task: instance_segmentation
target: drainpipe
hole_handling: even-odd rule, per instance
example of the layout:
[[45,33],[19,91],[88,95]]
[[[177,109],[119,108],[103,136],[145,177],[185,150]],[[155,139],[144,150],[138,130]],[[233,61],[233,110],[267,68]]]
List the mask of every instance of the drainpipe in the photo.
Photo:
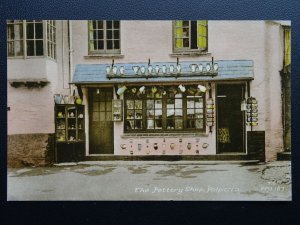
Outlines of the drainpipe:
[[68,37],[69,53],[69,80],[68,78],[69,82],[70,95],[72,95],[73,89],[72,91],[72,86],[70,85],[71,81],[71,79],[73,72],[72,67],[73,69],[73,53],[72,36],[72,24],[70,20],[68,20]]

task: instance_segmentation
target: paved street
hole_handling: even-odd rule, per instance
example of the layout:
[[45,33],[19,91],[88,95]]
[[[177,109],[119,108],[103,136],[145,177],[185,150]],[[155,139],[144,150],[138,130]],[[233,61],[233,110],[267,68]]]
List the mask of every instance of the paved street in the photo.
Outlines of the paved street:
[[178,161],[174,162],[152,161],[103,161],[101,162],[85,162],[65,164],[59,164],[53,167],[33,168],[8,169],[8,190],[7,197],[9,201],[30,200],[291,200],[291,185],[290,162],[282,161],[270,163],[254,163],[207,161]]

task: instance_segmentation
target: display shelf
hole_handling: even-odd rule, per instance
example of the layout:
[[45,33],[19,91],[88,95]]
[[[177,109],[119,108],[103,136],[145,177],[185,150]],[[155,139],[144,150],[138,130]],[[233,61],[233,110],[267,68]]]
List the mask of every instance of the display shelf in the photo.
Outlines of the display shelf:
[[55,144],[56,142],[55,151],[55,162],[67,162],[76,161],[80,160],[83,156],[85,151],[85,128],[84,105],[64,104],[55,104]]

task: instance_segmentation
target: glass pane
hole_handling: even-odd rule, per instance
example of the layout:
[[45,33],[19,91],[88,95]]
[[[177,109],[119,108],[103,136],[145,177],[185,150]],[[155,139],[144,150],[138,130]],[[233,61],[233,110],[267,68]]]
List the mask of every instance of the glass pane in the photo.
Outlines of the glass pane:
[[99,121],[99,113],[97,112],[93,112],[93,121]]
[[142,100],[135,100],[135,109],[142,109]]
[[107,30],[107,39],[112,39],[112,30]]
[[195,113],[195,118],[199,118],[197,119],[202,118],[203,118],[203,114],[197,113],[196,115]]
[[194,98],[187,98],[187,108],[194,108]]
[[170,109],[174,108],[175,104],[174,105],[175,101],[174,99],[167,99],[167,108]]
[[187,37],[188,39],[189,35],[189,28],[183,28],[182,31],[182,37]]
[[189,21],[188,20],[184,20],[183,22],[183,26],[189,26]]
[[127,110],[127,119],[133,119],[134,117],[134,111],[132,110]]
[[104,41],[103,40],[99,40],[97,43],[98,45],[96,49],[99,50],[105,49],[104,48]]
[[167,109],[167,117],[169,118],[170,117],[174,117],[175,113],[174,109],[173,108],[171,109]]
[[161,116],[162,116],[162,111],[160,108],[159,110],[155,110],[155,118],[157,118]]
[[127,130],[131,130],[134,129],[134,121],[132,120],[126,120],[126,128]]
[[27,41],[27,55],[30,56],[34,56],[34,41]]
[[203,109],[195,109],[195,112],[198,113],[202,113],[203,115]]
[[93,102],[93,111],[99,111],[99,103],[97,102]]
[[120,21],[113,21],[114,27],[115,29],[119,29],[120,25]]
[[93,39],[93,40],[97,40],[98,38],[98,32],[97,31],[93,31],[93,37],[92,35]]
[[14,25],[7,25],[7,40],[11,40],[14,39]]
[[104,102],[100,102],[100,111],[105,111],[105,103]]
[[112,119],[112,113],[110,112],[106,112],[106,121],[111,121]]
[[155,107],[156,109],[161,108],[162,108],[162,100],[155,100]]
[[142,120],[135,120],[135,129],[142,129]]
[[168,119],[167,122],[167,129],[174,129],[175,127],[175,123],[174,119]]
[[35,38],[38,39],[43,39],[43,24],[41,23],[36,23],[35,26],[36,30],[35,28]]
[[195,98],[195,108],[203,108],[203,100],[200,98]]
[[154,129],[154,121],[152,118],[151,120],[147,120],[147,129]]
[[156,119],[155,120],[155,129],[162,129],[162,119],[160,115],[160,118]]
[[119,30],[114,30],[113,37],[115,39],[119,39]]
[[33,39],[34,37],[34,24],[32,23],[27,23],[26,26],[26,35],[27,39]]
[[135,113],[135,119],[142,119],[142,110],[136,110]]
[[96,29],[97,25],[97,21],[93,20],[92,23],[92,29]]
[[37,42],[36,40],[36,55],[38,56],[43,55],[43,41],[42,40],[38,40]]
[[175,104],[176,108],[182,108],[182,99],[175,99]]
[[111,101],[107,101],[106,104],[106,111],[112,111],[112,102]]
[[114,49],[120,49],[120,43],[119,45],[120,41],[119,40],[115,40],[114,43]]
[[175,109],[175,116],[182,116],[183,114],[182,109]]
[[182,93],[177,93],[175,96],[175,98],[182,98]]
[[107,25],[106,29],[112,29],[112,22],[113,21],[110,20],[106,21],[106,25]]
[[96,23],[98,23],[98,27],[96,28],[100,29],[103,29],[103,22],[104,21],[100,20]]
[[129,109],[133,109],[134,107],[134,101],[132,100],[127,100],[126,102],[128,110]]
[[147,118],[154,118],[154,110],[147,110]]
[[24,49],[23,45],[23,41],[16,41],[14,42],[15,48],[15,52],[17,56],[22,56],[24,54],[23,49]]
[[100,91],[99,98],[100,101],[105,101],[105,92],[104,91]]
[[154,107],[154,100],[147,100],[147,109],[153,109]]
[[194,113],[194,109],[187,109],[187,115],[193,115]]
[[177,119],[176,117],[175,122],[175,129],[182,129],[183,127],[183,123],[182,119]]
[[100,112],[100,121],[105,121],[106,120],[105,116],[105,112]]
[[189,46],[189,38],[183,38],[183,47],[184,47],[188,48]]
[[104,38],[104,34],[103,30],[98,30],[97,33],[98,35],[98,39],[103,39]]
[[13,46],[14,42],[8,42],[7,44],[8,56],[14,56],[14,47]]
[[196,120],[195,121],[195,128],[198,129],[203,129],[203,120],[202,119],[198,119]]
[[107,49],[113,49],[113,41],[109,41],[111,40],[107,41]]

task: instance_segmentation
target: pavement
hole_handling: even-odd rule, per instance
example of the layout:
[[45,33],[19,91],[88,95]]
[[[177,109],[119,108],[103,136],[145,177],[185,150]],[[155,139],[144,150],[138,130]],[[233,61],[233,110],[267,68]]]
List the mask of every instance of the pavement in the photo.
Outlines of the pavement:
[[173,200],[204,201],[209,200],[213,201],[218,200],[224,201],[231,200],[239,201],[243,200],[258,201],[288,201],[292,200],[291,187],[291,163],[287,161],[278,161],[267,163],[259,163],[247,161],[135,161],[91,161],[85,162],[57,164],[51,167],[23,168],[8,168],[7,181],[7,201],[24,201],[31,200],[35,201],[46,200],[52,201],[69,200],[123,200],[127,201],[132,200]]

